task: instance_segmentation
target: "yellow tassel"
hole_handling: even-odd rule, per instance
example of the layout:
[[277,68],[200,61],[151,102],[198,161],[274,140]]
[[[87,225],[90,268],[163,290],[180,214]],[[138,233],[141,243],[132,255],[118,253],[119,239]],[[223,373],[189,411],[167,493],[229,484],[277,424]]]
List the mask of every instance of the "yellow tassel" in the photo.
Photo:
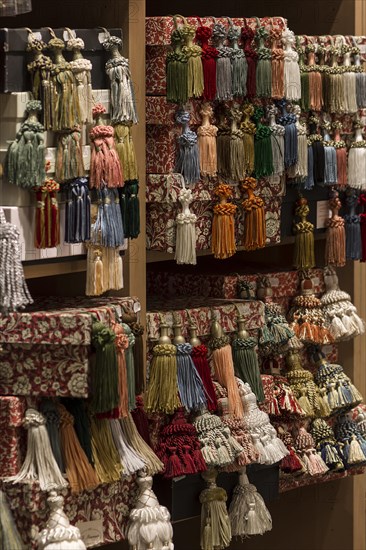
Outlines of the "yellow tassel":
[[134,146],[131,134],[131,125],[118,124],[114,126],[115,147],[120,160],[121,165],[123,169],[124,180],[126,181],[138,179],[138,173],[135,149]]
[[176,352],[176,346],[169,344],[159,344],[154,347],[153,352],[154,355],[151,364],[149,382],[144,401],[146,412],[163,412],[171,414],[181,405],[178,395]]
[[110,425],[108,419],[99,419],[91,418],[91,438],[93,457],[96,472],[102,483],[108,483],[120,480],[122,473],[122,467],[119,455],[114,443]]

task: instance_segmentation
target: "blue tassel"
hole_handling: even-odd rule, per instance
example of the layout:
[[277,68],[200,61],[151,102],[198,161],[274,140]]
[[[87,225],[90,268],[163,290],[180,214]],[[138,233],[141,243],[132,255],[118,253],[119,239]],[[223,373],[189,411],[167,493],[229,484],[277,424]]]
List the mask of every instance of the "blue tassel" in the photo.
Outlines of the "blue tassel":
[[304,190],[312,190],[314,187],[314,177],[313,173],[314,167],[313,154],[313,150],[312,145],[308,146],[308,174],[305,182],[304,183]]
[[333,185],[337,183],[337,166],[336,151],[334,147],[326,145],[324,148],[325,159],[325,163],[324,184],[327,185]]
[[360,220],[360,216],[356,213],[356,209],[358,202],[358,196],[357,191],[349,189],[347,190],[346,204],[349,212],[344,216],[345,221],[346,241],[346,259],[359,260],[362,258],[362,242]]
[[191,357],[192,349],[191,344],[186,343],[176,345],[177,351],[177,367],[178,387],[180,399],[183,406],[189,411],[204,408],[207,406],[207,400],[205,394],[204,386]]
[[278,123],[285,127],[284,145],[285,145],[284,151],[284,155],[285,167],[287,168],[296,164],[298,159],[298,142],[296,122],[296,115],[287,112],[286,104],[286,100],[281,100],[278,104],[282,111],[282,116],[279,116]]
[[198,149],[198,138],[196,133],[189,129],[189,125],[190,115],[187,111],[179,110],[176,115],[176,119],[178,123],[182,124],[182,134],[178,137],[179,147],[179,151],[175,169],[176,172],[181,173],[188,184],[198,182],[200,178],[199,154]]
[[80,243],[90,240],[90,207],[91,203],[87,178],[82,177],[75,180],[66,186],[66,212],[65,235],[65,242],[70,243]]

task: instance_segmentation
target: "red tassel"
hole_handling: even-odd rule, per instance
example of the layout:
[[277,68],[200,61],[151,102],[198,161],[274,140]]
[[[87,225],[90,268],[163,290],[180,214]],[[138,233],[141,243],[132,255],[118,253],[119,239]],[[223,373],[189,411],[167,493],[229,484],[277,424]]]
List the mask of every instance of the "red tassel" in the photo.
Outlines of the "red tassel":
[[207,406],[208,410],[213,411],[217,411],[217,401],[215,391],[212,380],[210,368],[208,363],[207,356],[208,351],[205,345],[202,344],[198,346],[192,348],[192,358],[195,366],[202,381],[204,386],[207,399]]
[[131,411],[131,415],[138,431],[141,436],[150,447],[152,442],[150,440],[148,418],[143,407],[143,401],[141,396],[137,396],[136,399],[137,408]]
[[185,475],[184,468],[177,454],[177,447],[168,447],[168,451],[171,453],[167,461],[166,469],[164,473],[165,476],[170,478],[177,477],[182,476],[180,475]]
[[362,257],[361,261],[364,262],[366,261],[366,194],[364,193],[360,195],[359,200],[359,204],[363,207],[364,211],[364,212],[360,214],[361,235],[362,243]]
[[197,472],[196,467],[193,459],[189,453],[190,451],[190,446],[184,444],[183,449],[182,456],[182,460],[184,464],[184,473],[187,474],[192,474]]
[[208,469],[204,459],[201,451],[200,444],[198,440],[197,439],[194,443],[195,448],[194,449],[193,454],[193,458],[197,473],[198,472],[202,472]]
[[241,37],[243,42],[243,47],[247,62],[248,67],[247,78],[247,97],[252,97],[256,96],[256,72],[257,54],[252,45],[255,34],[255,31],[249,27],[245,20],[245,25],[242,29]]
[[281,462],[280,466],[282,471],[286,473],[294,473],[302,470],[303,468],[301,463],[298,457],[292,448],[289,449],[290,454],[284,457]]
[[341,186],[343,186],[347,185],[347,151],[345,147],[340,147],[342,148],[336,148],[337,173],[337,184]]
[[218,56],[218,50],[208,44],[209,41],[212,35],[212,29],[206,26],[202,26],[200,18],[198,18],[200,25],[196,31],[195,40],[200,43],[202,50],[201,56],[204,76],[204,89],[203,96],[205,100],[213,101],[216,96],[216,60]]
[[35,248],[51,248],[57,246],[60,242],[59,209],[57,199],[57,193],[60,188],[59,184],[53,179],[47,179],[41,187],[35,188],[37,203],[36,218],[35,241]]

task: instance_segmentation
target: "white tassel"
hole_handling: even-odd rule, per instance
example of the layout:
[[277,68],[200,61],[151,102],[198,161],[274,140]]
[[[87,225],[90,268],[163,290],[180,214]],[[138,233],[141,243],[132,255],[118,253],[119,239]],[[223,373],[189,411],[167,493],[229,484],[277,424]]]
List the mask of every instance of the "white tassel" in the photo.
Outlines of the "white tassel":
[[285,95],[286,100],[297,101],[301,98],[301,89],[300,70],[298,62],[299,57],[297,53],[293,48],[295,47],[295,36],[293,32],[288,29],[285,29],[282,34],[282,41],[284,45],[284,73]]
[[68,484],[66,480],[63,476],[53,455],[48,434],[46,427],[46,419],[39,411],[29,408],[25,414],[23,425],[28,430],[27,447],[26,457],[22,466],[17,475],[6,479],[6,481],[17,483],[24,481],[39,481],[40,488],[43,492],[66,487]]
[[335,341],[342,339],[346,334],[347,336],[347,330],[344,324],[340,318],[336,315],[337,316],[334,316],[331,322],[329,329]]
[[354,464],[362,462],[364,462],[366,459],[365,455],[363,453],[359,443],[357,440],[355,435],[353,435],[350,443],[349,450],[348,458],[347,462],[350,464]]
[[52,491],[47,499],[47,502],[51,510],[50,516],[47,522],[47,527],[40,532],[38,540],[38,550],[86,550],[86,546],[82,540],[79,529],[75,526],[70,525],[70,523],[63,509],[64,498],[56,493],[55,491]]
[[229,509],[229,515],[233,537],[238,537],[242,538],[252,535],[261,535],[272,529],[272,519],[262,497],[256,490],[255,486],[250,484],[244,468],[239,473],[239,482],[234,491],[233,497]]
[[136,453],[141,456],[146,464],[145,468],[148,474],[154,475],[162,471],[164,467],[162,462],[161,462],[153,451],[140,435],[136,427],[130,414],[125,418],[119,419],[120,424],[126,441],[129,446],[133,448]]
[[356,113],[358,110],[356,98],[356,72],[344,72],[343,75],[344,101],[343,99],[344,109],[344,113]]
[[110,422],[112,434],[115,445],[120,457],[123,468],[123,474],[130,475],[144,468],[145,466],[145,462],[139,454],[134,451],[132,447],[129,446],[125,439],[125,437],[118,419],[110,419]]
[[183,188],[180,192],[179,196],[179,200],[182,206],[182,212],[177,215],[176,222],[177,226],[176,233],[176,241],[175,258],[178,264],[189,264],[196,265],[196,232],[195,225],[197,218],[195,214],[190,211],[189,206],[192,201],[192,190],[185,188],[183,177],[182,182]]
[[127,527],[126,532],[127,539],[131,550],[174,550],[174,546],[172,541],[173,531],[170,521],[170,515],[168,509],[164,506],[160,505],[152,489],[153,480],[151,476],[146,475],[145,471],[140,471],[137,478],[137,483],[139,487],[139,495],[138,495],[135,508],[131,510]]
[[348,154],[348,182],[350,187],[363,190],[366,189],[366,148],[362,147],[351,147]]

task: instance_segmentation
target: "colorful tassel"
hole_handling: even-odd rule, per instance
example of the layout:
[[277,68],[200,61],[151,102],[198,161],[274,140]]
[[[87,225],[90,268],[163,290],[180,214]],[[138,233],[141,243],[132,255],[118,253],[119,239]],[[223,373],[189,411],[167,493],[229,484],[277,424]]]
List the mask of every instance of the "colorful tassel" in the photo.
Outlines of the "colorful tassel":
[[242,205],[245,213],[244,222],[244,233],[243,246],[245,250],[252,251],[265,246],[266,240],[266,229],[264,207],[264,202],[262,198],[253,194],[257,186],[257,182],[255,178],[246,177],[241,185],[241,189],[248,194],[248,198],[243,201]]
[[83,158],[83,154],[81,138],[81,127],[74,127],[71,131],[61,132],[57,135],[56,161],[55,172],[55,179],[61,183],[80,177],[84,176],[85,172]]
[[255,38],[257,44],[257,53],[256,76],[256,95],[259,97],[271,97],[272,87],[272,79],[271,60],[272,56],[271,51],[265,44],[269,38],[269,33],[265,27],[260,25],[259,19],[257,17],[257,26]]
[[244,19],[245,25],[242,29],[241,37],[248,68],[247,77],[247,97],[252,98],[256,96],[256,73],[257,59],[258,57],[256,49],[253,48],[253,41],[256,34],[255,30],[250,27],[246,19]]
[[232,198],[233,192],[229,185],[220,183],[215,189],[214,194],[220,199],[220,203],[214,206],[214,215],[212,227],[212,251],[215,258],[220,259],[225,259],[235,254],[236,250],[235,237],[234,218],[237,208],[237,206],[232,203],[227,202],[227,199]]
[[182,51],[184,40],[182,30],[177,28],[176,18],[174,18],[175,29],[173,31],[171,35],[171,51],[168,52],[166,60],[167,90],[167,101],[181,105],[186,103],[188,98],[188,68],[187,57]]
[[[291,110],[296,120],[295,124],[297,132],[297,159],[296,163],[288,167],[287,172],[287,176],[292,179],[292,178],[299,182],[303,183],[304,188],[313,187],[314,181],[307,181],[309,170],[309,164],[308,153],[309,151],[307,139],[307,129],[305,124],[300,121],[301,109],[299,105],[293,105]],[[313,167],[311,164],[311,178],[313,178]]]
[[150,369],[149,380],[145,398],[145,408],[147,412],[157,412],[161,411],[166,413],[171,414],[181,405],[178,396],[177,367],[176,356],[176,347],[170,344],[157,344],[153,350],[153,357]]
[[254,172],[255,164],[255,140],[254,136],[256,132],[256,125],[250,119],[255,113],[254,106],[250,103],[245,103],[242,108],[243,118],[240,127],[242,133],[244,149],[244,171],[246,175],[250,176]]
[[116,343],[115,344],[116,336],[115,331],[99,321],[93,324],[92,331],[92,341],[96,351],[95,362],[93,366],[92,378],[93,392],[93,401],[92,403],[93,411],[98,414],[104,414],[113,411],[119,407],[120,400],[119,393],[119,385],[118,381],[119,373]]
[[273,175],[281,177],[284,173],[285,169],[285,128],[280,124],[276,124],[276,116],[278,109],[273,105],[269,105],[267,108],[267,114],[269,121],[269,126],[271,130],[271,141],[273,164]]
[[246,96],[247,94],[246,84],[248,67],[246,58],[243,50],[239,46],[238,42],[241,34],[241,30],[239,26],[234,26],[232,20],[228,18],[230,26],[228,32],[228,40],[230,44],[231,52],[230,56],[231,62],[232,86],[232,95],[239,98]]
[[298,158],[298,140],[297,133],[296,118],[295,114],[288,112],[287,107],[286,100],[281,100],[283,101],[278,102],[279,106],[282,110],[282,115],[278,118],[278,123],[284,126],[285,130],[284,143],[284,163],[286,168],[296,165]]
[[332,124],[332,128],[334,129],[333,140],[333,145],[336,150],[337,176],[337,184],[343,187],[347,185],[348,178],[347,177],[347,150],[345,142],[341,139],[341,135],[342,123],[339,121],[334,121]]
[[323,104],[322,77],[319,68],[316,64],[315,51],[316,53],[316,46],[313,44],[307,44],[305,50],[306,54],[308,55],[307,62],[308,77],[309,87],[309,107],[310,109],[318,112],[322,110]]
[[33,99],[41,101],[44,128],[48,130],[52,128],[51,121],[51,91],[50,76],[53,65],[53,63],[50,57],[41,53],[47,49],[47,44],[42,40],[38,39],[34,33],[29,28],[28,31],[27,52],[31,52],[33,58],[27,66],[27,69],[31,77],[31,87]]
[[92,68],[92,64],[90,60],[84,58],[81,52],[85,47],[84,41],[80,38],[72,36],[70,29],[66,28],[67,31],[70,37],[67,43],[67,50],[72,51],[73,55],[73,59],[70,63],[71,69],[74,75],[76,81],[78,101],[80,112],[80,122],[83,124],[88,123],[92,123],[93,119],[92,112],[93,101],[91,75]]
[[358,194],[356,190],[349,188],[346,192],[346,201],[347,212],[344,217],[345,222],[346,240],[346,259],[357,260],[362,258],[361,224],[361,218],[356,212],[358,201]]
[[91,227],[91,243],[95,245],[99,244],[104,247],[111,248],[118,248],[124,244],[124,237],[122,220],[121,215],[121,211],[119,205],[119,196],[116,189],[109,189],[106,187],[97,191],[98,205],[97,215]]
[[208,351],[205,345],[201,344],[192,347],[192,359],[199,375],[203,383],[207,400],[207,407],[209,411],[215,411],[217,408],[217,402],[215,392],[212,381],[210,369],[207,358]]
[[53,179],[47,179],[43,184],[43,185],[35,189],[37,202],[35,238],[35,248],[51,248],[57,246],[60,242],[60,231],[59,210],[57,198],[57,193],[60,188],[59,184]]
[[216,98],[216,62],[218,55],[218,49],[208,44],[212,36],[212,29],[206,26],[202,26],[201,18],[197,17],[200,26],[196,30],[196,35],[195,37],[196,41],[200,43],[202,50],[202,55],[201,53],[204,81],[204,85],[203,96],[205,100],[212,101]]
[[121,258],[119,248],[107,248],[100,245],[94,245],[87,243],[87,263],[86,286],[86,296],[98,296],[109,290],[119,290],[123,288],[123,267]]
[[255,147],[254,164],[254,172],[257,179],[268,176],[273,175],[273,163],[271,139],[272,132],[270,128],[262,123],[261,120],[264,115],[264,110],[260,107],[256,107],[253,117],[256,123],[256,132],[254,138]]
[[234,105],[229,112],[228,117],[231,123],[230,135],[228,144],[229,150],[229,178],[235,182],[244,178],[244,149],[243,136],[239,126],[242,116],[241,112],[237,105]]

